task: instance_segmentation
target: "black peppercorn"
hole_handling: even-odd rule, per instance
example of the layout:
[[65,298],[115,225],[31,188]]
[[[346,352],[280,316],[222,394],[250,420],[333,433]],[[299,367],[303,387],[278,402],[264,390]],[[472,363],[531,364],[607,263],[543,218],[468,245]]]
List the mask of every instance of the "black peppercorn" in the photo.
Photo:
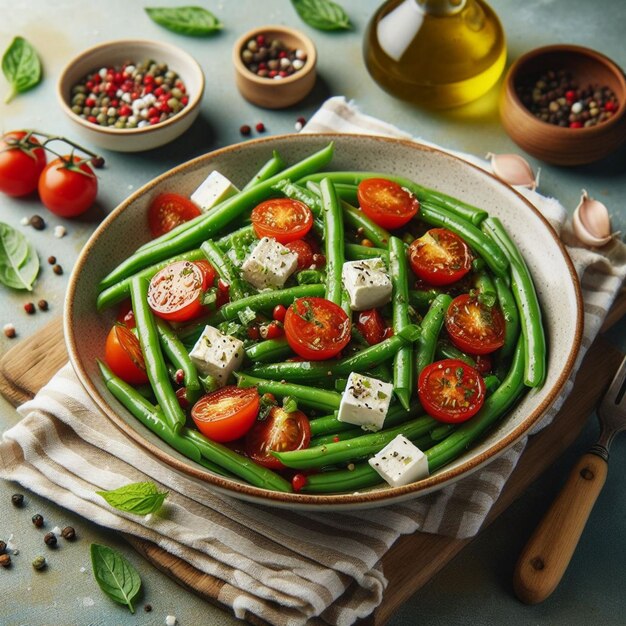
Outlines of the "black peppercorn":
[[63,270],[61,266],[62,265],[56,264],[53,267],[54,274],[61,275],[63,274]]
[[42,311],[47,311],[49,307],[48,302],[44,299],[42,299],[38,301],[38,308]]
[[146,604],[145,606],[144,604],[144,611],[147,612],[151,612],[152,610],[152,606],[150,604]]
[[2,554],[5,552],[7,545],[5,541],[1,540],[0,541],[0,554]]
[[22,507],[24,502],[24,495],[20,493],[16,493],[11,496],[11,498],[12,504],[16,507]]
[[56,535],[52,532],[47,532],[44,537],[44,541],[48,546],[53,547],[57,545],[57,539]]
[[51,265],[55,265],[57,260],[55,256],[52,255],[48,257],[48,263]]
[[67,526],[62,529],[61,534],[63,538],[69,541],[73,541],[76,537],[76,533],[74,528],[70,526]]
[[246,136],[250,135],[251,131],[251,129],[249,125],[248,125],[245,124],[240,127],[240,134],[244,136]]
[[30,218],[30,225],[37,230],[42,230],[44,229],[46,225],[44,219],[40,216],[36,214]]
[[34,525],[38,528],[41,528],[44,524],[44,520],[43,516],[39,514],[36,514],[32,516],[32,521]]
[[0,557],[0,566],[7,568],[11,565],[11,559],[10,555],[6,554],[1,554]]

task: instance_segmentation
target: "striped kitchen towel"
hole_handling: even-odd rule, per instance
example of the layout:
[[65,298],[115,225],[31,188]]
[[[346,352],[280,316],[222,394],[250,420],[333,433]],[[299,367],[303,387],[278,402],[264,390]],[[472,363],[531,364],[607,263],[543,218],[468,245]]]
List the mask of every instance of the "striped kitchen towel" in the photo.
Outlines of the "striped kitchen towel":
[[[419,531],[467,538],[478,531],[525,447],[522,440],[486,468],[440,491],[406,503],[366,512],[322,514],[293,512],[260,506],[214,494],[203,486],[161,464],[102,417],[67,364],[35,398],[18,409],[24,418],[4,434],[0,447],[0,474],[103,526],[148,540],[219,582],[212,598],[231,608],[238,617],[284,626],[325,624],[348,625],[370,614],[380,602],[387,581],[379,565],[382,557],[400,535]],[[585,330],[581,356],[593,340],[626,275],[626,248],[617,240],[601,253],[580,248],[565,221],[566,213],[557,201],[528,190],[522,193],[542,211],[565,240],[582,282],[585,305]],[[410,138],[406,133],[361,113],[343,98],[331,98],[307,124],[306,131],[356,132]],[[160,514],[142,517],[111,509],[96,492],[152,479],[170,493]],[[563,396],[545,419],[548,423],[562,402]],[[460,154],[483,167],[489,167],[482,160]]]

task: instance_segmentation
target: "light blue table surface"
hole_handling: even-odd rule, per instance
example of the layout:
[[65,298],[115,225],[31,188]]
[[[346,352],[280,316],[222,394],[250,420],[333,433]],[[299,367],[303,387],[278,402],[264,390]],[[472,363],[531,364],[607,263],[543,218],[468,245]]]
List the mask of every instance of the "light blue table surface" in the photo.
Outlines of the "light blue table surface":
[[[208,79],[200,117],[189,132],[169,146],[141,154],[106,153],[107,167],[98,173],[100,189],[96,207],[79,220],[66,222],[48,213],[35,198],[15,200],[0,196],[0,219],[20,229],[20,218],[39,212],[49,224],[44,231],[24,230],[44,260],[53,253],[66,272],[57,277],[46,263],[33,295],[0,289],[0,326],[13,322],[21,338],[30,336],[62,312],[65,287],[76,257],[99,221],[130,193],[173,166],[214,149],[240,141],[239,125],[264,122],[268,134],[292,133],[297,116],[309,117],[329,95],[343,94],[366,112],[395,124],[412,134],[451,148],[476,154],[521,152],[502,130],[497,113],[498,86],[476,103],[445,113],[423,111],[390,97],[371,80],[362,62],[361,43],[367,21],[379,4],[378,0],[341,0],[356,27],[349,33],[321,33],[302,23],[287,0],[210,0],[203,2],[225,25],[222,33],[210,39],[185,38],[161,29],[145,16],[142,3],[116,0],[74,2],[67,0],[0,0],[0,49],[4,50],[14,35],[25,35],[42,54],[46,78],[38,88],[0,107],[0,131],[29,127],[71,136],[73,130],[55,102],[55,81],[67,60],[89,45],[110,39],[139,37],[159,39],[181,46],[198,59]],[[511,585],[512,571],[521,548],[564,479],[575,458],[593,442],[599,431],[591,420],[574,447],[454,561],[404,605],[389,622],[391,626],[537,624],[577,626],[626,624],[626,438],[615,441],[607,483],[593,512],[568,572],[552,597],[539,606],[525,607],[514,598]],[[9,497],[21,487],[0,481],[0,539],[13,535],[20,552],[9,570],[0,570],[0,626],[164,625],[166,614],[177,615],[179,626],[229,626],[240,622],[229,614],[202,601],[150,566],[117,536],[29,492],[25,509],[12,508]],[[300,104],[282,111],[262,110],[246,102],[236,91],[230,59],[234,39],[252,26],[281,22],[299,28],[314,38],[319,54],[319,77],[313,93]],[[509,62],[533,47],[560,41],[595,47],[626,67],[626,4],[621,0],[491,0],[508,36]],[[541,192],[557,197],[571,213],[583,187],[610,207],[614,228],[626,232],[626,149],[600,163],[571,169],[556,168],[529,158],[534,168],[541,167]],[[92,540],[119,548],[142,574],[145,592],[134,616],[102,595],[91,574],[88,549]],[[50,526],[72,524],[79,532],[79,540],[50,553],[29,519],[36,512],[43,514]],[[18,414],[0,398],[0,432],[17,422]],[[26,316],[22,304],[42,298],[49,300],[50,312]],[[29,563],[37,553],[49,556],[49,571],[36,574]],[[623,349],[626,341],[623,323],[610,335]],[[68,232],[64,239],[53,238],[53,226],[63,223]],[[0,354],[17,344],[0,335]],[[172,1],[151,0],[148,5],[172,6]],[[145,602],[153,605],[153,613],[142,612]],[[7,87],[0,77],[0,93]]]

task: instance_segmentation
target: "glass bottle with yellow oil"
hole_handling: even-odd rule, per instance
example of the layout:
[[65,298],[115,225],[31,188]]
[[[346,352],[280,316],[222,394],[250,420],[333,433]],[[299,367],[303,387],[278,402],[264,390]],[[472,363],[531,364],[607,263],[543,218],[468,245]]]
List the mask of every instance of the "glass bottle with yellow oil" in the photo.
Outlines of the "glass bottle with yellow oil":
[[389,0],[378,9],[369,23],[364,42],[364,57],[369,72],[382,88],[399,98],[432,108],[448,108],[458,106],[479,98],[495,84],[503,71],[506,59],[506,45],[504,32],[496,15],[483,0]]

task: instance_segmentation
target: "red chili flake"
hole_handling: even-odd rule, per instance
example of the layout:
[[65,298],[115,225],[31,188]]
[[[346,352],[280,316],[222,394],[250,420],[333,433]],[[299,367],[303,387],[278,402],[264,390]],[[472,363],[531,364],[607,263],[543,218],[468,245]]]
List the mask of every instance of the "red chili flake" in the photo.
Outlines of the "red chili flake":
[[26,303],[25,303],[23,309],[24,307],[25,312],[30,315],[35,314],[36,310],[34,303],[30,302]]
[[251,127],[248,125],[245,124],[241,126],[239,130],[241,135],[246,136],[250,135],[251,131]]
[[262,122],[258,122],[255,127],[257,132],[261,133],[265,132],[266,129],[264,124]]
[[291,482],[293,487],[294,491],[298,492],[302,490],[306,485],[308,481],[307,476],[301,473],[299,473],[294,475]]

